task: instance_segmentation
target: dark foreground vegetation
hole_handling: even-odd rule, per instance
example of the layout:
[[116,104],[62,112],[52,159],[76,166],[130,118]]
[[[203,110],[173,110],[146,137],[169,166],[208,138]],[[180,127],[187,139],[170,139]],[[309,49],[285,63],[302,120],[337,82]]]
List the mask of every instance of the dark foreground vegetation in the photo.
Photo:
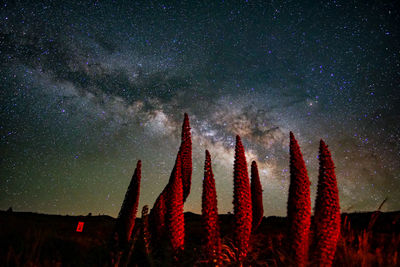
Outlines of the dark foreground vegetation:
[[[106,266],[109,255],[107,243],[115,225],[115,219],[109,216],[70,216],[50,215],[22,212],[12,212],[0,211],[0,266]],[[342,214],[342,229],[333,265],[338,266],[400,266],[400,256],[398,250],[400,246],[400,211],[396,212],[374,212]],[[248,256],[244,266],[283,266],[287,256],[283,250],[287,224],[286,217],[264,217],[256,233],[251,236]],[[186,249],[181,261],[182,266],[201,265],[197,260],[198,250],[201,245],[201,216],[193,213],[185,213]],[[225,263],[234,262],[234,253],[232,243],[232,225],[233,215],[219,215],[221,231],[223,255]],[[148,259],[146,255],[144,245],[140,235],[136,241],[134,252],[130,266],[149,266],[149,261],[156,266],[166,266],[167,262],[161,262],[158,258]],[[84,222],[83,232],[76,232],[78,222]],[[142,219],[137,219],[136,226],[140,227]]]

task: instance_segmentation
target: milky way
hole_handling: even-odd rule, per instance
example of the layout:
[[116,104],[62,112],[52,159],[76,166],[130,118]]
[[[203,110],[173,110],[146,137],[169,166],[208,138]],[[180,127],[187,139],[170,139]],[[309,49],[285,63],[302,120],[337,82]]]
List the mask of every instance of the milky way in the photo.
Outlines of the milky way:
[[375,210],[384,199],[389,198],[382,210],[400,210],[399,84],[400,78],[400,13],[393,3],[368,3],[349,1],[327,1],[313,5],[296,1],[212,1],[208,4],[196,4],[189,1],[174,3],[151,1],[130,1],[126,3],[78,2],[68,1],[24,4],[6,0],[0,8],[0,152],[0,210],[12,206],[14,210],[62,214],[102,214],[117,215],[137,160],[143,160],[140,206],[147,204],[151,206],[168,181],[180,143],[180,131],[184,112],[189,113],[193,140],[193,167],[192,190],[184,210],[200,213],[204,155],[205,149],[209,149],[212,156],[220,213],[232,212],[234,143],[236,133],[242,137],[249,167],[252,159],[258,162],[263,189],[265,215],[285,215],[289,180],[289,131],[293,131],[302,149],[311,181],[312,200],[315,199],[318,170],[318,145],[321,137],[329,145],[335,162],[342,212]]

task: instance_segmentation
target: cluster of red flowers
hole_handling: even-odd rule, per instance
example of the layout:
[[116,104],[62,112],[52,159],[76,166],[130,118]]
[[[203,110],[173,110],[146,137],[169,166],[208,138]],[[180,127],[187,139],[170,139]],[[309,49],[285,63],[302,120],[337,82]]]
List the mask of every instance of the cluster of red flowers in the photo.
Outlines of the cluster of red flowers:
[[184,249],[184,238],[185,234],[184,227],[183,200],[182,176],[181,169],[182,166],[180,154],[178,154],[173,172],[171,177],[171,181],[170,186],[168,191],[168,200],[166,203],[166,218],[167,230],[169,238],[173,251],[177,254]]
[[181,170],[182,175],[183,197],[183,202],[185,202],[187,198],[190,193],[191,186],[192,166],[192,145],[189,118],[187,112],[184,115],[184,121],[182,126],[181,143],[180,151],[182,162],[182,172]]
[[140,190],[141,172],[141,161],[139,160],[130,183],[127,191],[120,211],[117,220],[115,229],[115,233],[117,233],[118,237],[119,247],[124,248],[128,244],[132,237],[132,233],[135,223],[136,215],[138,207]]
[[319,158],[320,164],[316,202],[314,216],[314,221],[313,225],[314,229],[314,236],[313,247],[315,247],[313,257],[314,262],[319,266],[330,266],[334,258],[337,242],[339,238],[341,221],[340,214],[340,209],[337,184],[334,167],[330,152],[322,139],[320,142]]
[[202,255],[205,259],[210,266],[211,264],[218,265],[221,252],[221,240],[220,238],[217,203],[217,197],[216,193],[214,176],[212,170],[210,153],[206,149],[206,156],[204,170],[203,190],[202,195],[202,223],[204,234],[202,250]]
[[166,187],[161,194],[160,194],[156,200],[152,209],[149,217],[150,222],[150,226],[152,230],[151,233],[152,242],[156,243],[157,241],[162,239],[164,237],[166,224],[165,223],[165,218],[167,210],[166,209],[166,204],[167,192]]
[[312,240],[312,252],[310,262],[308,260],[308,251],[310,246],[309,242],[311,219],[310,184],[303,158],[298,144],[292,132],[290,135],[290,169],[291,177],[289,190],[288,209],[288,220],[289,224],[288,231],[288,251],[291,258],[291,262],[298,266],[304,266],[310,263],[320,266],[331,266],[333,261],[340,232],[340,208],[336,178],[334,170],[334,165],[329,150],[325,143],[321,140],[320,145],[319,156],[320,166],[319,171],[317,195],[314,216],[312,224],[313,231]]
[[[321,266],[331,266],[340,232],[340,210],[338,192],[333,162],[328,147],[321,139],[319,155],[320,165],[315,213],[313,224],[313,251],[311,261],[308,260],[309,241],[311,221],[310,183],[307,171],[299,145],[292,132],[290,132],[290,179],[289,194],[287,206],[288,226],[288,252],[290,256],[289,265],[304,266],[311,262]],[[184,203],[190,192],[192,171],[192,147],[189,120],[186,112],[182,128],[181,145],[168,183],[157,199],[150,214],[151,238],[154,244],[167,236],[176,259],[179,259],[179,254],[184,250],[185,232],[185,226],[183,209]],[[235,158],[234,165],[234,232],[233,240],[237,250],[237,260],[242,263],[247,255],[251,232],[256,230],[262,220],[263,214],[262,189],[257,164],[253,161],[251,167],[251,186],[250,186],[245,153],[240,137],[236,136]],[[206,149],[202,198],[202,223],[204,232],[202,250],[202,257],[208,265],[219,265],[221,261],[221,241],[218,217],[217,199],[214,176],[212,170],[210,153]],[[141,174],[141,162],[139,160],[124,200],[116,225],[116,235],[119,239],[119,247],[124,249],[131,240],[138,206]]]
[[110,255],[111,265],[118,265],[122,255],[122,253],[128,249],[132,239],[133,239],[133,231],[135,224],[136,215],[138,207],[140,191],[141,171],[141,161],[139,160],[128,188],[116,222],[112,240],[111,244],[111,248]]
[[306,167],[298,144],[292,132],[290,132],[290,181],[287,211],[288,220],[289,224],[288,229],[288,252],[292,260],[300,266],[306,265],[307,260],[308,250],[309,244],[308,239],[310,230],[311,218],[310,182],[308,176]]
[[241,261],[247,256],[248,247],[252,224],[252,211],[251,194],[247,166],[244,149],[239,135],[236,139],[234,170],[234,197],[233,201],[234,209],[234,221],[235,225],[234,230],[234,243],[238,251],[238,260]]
[[260,181],[258,169],[257,164],[254,160],[251,166],[251,187],[252,209],[252,213],[253,217],[252,222],[252,232],[253,232],[257,229],[260,224],[262,220],[264,211],[263,210],[263,203],[262,192],[263,192]]
[[[184,227],[183,204],[190,193],[192,170],[192,145],[189,120],[189,116],[185,113],[182,127],[181,142],[175,165],[168,183],[157,199],[150,213],[150,220],[151,228],[153,229],[152,238],[153,243],[156,243],[164,238],[166,233],[168,234],[169,240],[175,252],[178,253],[178,251],[183,250],[184,238]],[[172,228],[176,229],[177,233],[170,234]],[[173,206],[177,208],[177,210],[173,210]]]

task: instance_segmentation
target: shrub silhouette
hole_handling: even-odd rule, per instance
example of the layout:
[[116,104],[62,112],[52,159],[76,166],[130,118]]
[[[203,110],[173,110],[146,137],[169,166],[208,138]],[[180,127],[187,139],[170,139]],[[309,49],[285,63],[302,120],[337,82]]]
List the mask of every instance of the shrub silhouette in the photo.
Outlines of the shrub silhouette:
[[188,114],[186,112],[184,115],[184,121],[182,126],[181,141],[180,152],[182,160],[182,169],[181,174],[182,172],[183,197],[183,201],[185,202],[190,193],[191,184],[192,170],[192,145],[190,127]]
[[235,157],[234,166],[234,197],[233,201],[234,209],[234,243],[238,251],[237,259],[241,262],[246,256],[248,251],[249,239],[251,233],[252,221],[251,190],[250,190],[249,179],[244,149],[239,134],[236,137]]
[[291,262],[295,262],[297,266],[302,266],[306,265],[308,258],[309,234],[310,230],[311,216],[310,183],[305,165],[300,148],[292,132],[290,132],[290,182],[287,208],[288,226],[288,252]]
[[116,222],[115,231],[118,236],[119,248],[125,248],[132,238],[132,234],[135,223],[136,215],[138,207],[140,190],[141,172],[141,161],[139,160],[130,183],[127,191]]
[[263,210],[262,187],[260,181],[258,169],[257,164],[254,160],[251,166],[251,187],[252,209],[252,213],[253,217],[252,222],[252,232],[254,232],[258,227],[262,220],[264,211]]
[[203,233],[202,256],[207,264],[212,265],[220,265],[221,244],[219,223],[218,218],[217,199],[214,176],[212,170],[210,154],[208,150],[206,150],[206,154],[204,170],[204,175],[202,197],[202,221]]
[[184,226],[183,200],[182,176],[181,171],[182,163],[180,154],[178,154],[172,175],[170,181],[171,181],[167,196],[166,208],[167,208],[166,218],[167,230],[169,239],[174,255],[177,256],[184,250],[184,239],[185,235]]
[[319,266],[331,266],[333,261],[340,232],[340,208],[337,184],[334,168],[335,167],[331,157],[331,154],[323,140],[320,141],[319,156],[320,166],[319,171],[317,195],[315,208],[313,225],[314,229],[313,252],[312,260]]

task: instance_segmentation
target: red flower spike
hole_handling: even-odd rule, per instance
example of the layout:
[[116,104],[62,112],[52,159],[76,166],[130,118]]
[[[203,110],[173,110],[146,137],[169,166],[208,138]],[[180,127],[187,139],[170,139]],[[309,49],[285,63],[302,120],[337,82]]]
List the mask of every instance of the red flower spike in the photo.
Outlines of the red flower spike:
[[[152,229],[152,241],[155,245],[161,240],[165,237],[166,231],[166,220],[167,208],[166,203],[168,199],[168,195],[170,190],[171,190],[171,186],[174,175],[176,171],[176,167],[177,161],[180,156],[181,151],[179,151],[176,160],[174,167],[171,174],[167,185],[166,185],[154,204],[152,209],[150,213],[150,221]],[[181,164],[180,167],[181,169]]]
[[122,248],[126,246],[132,238],[132,234],[135,223],[136,215],[138,207],[140,190],[141,172],[141,161],[139,160],[126,193],[122,206],[118,216],[116,224],[115,231],[118,235],[119,245]]
[[168,235],[170,243],[174,252],[176,256],[180,254],[180,252],[184,250],[184,239],[185,235],[184,224],[183,201],[182,178],[181,169],[182,165],[181,158],[180,154],[178,154],[173,172],[170,181],[170,186],[168,191],[167,189],[167,200],[166,205],[167,209],[166,220]]
[[296,263],[297,266],[306,266],[308,259],[309,233],[310,232],[311,214],[310,187],[310,183],[305,165],[300,148],[292,132],[290,132],[290,182],[287,208],[288,226],[288,251],[292,261]]
[[314,235],[313,248],[314,246],[313,261],[319,266],[331,266],[336,250],[337,242],[339,238],[341,221],[340,214],[340,208],[337,184],[334,168],[335,167],[331,157],[331,153],[322,139],[320,142],[319,156],[320,166],[319,171],[317,195],[314,216],[314,220],[313,224],[314,228]]
[[167,193],[166,189],[164,189],[157,199],[151,211],[149,219],[150,219],[150,225],[152,230],[151,237],[151,241],[155,244],[159,240],[163,238],[165,233],[165,216],[167,211],[166,206],[166,197]]
[[[182,161],[180,173],[182,174],[183,200],[184,202],[190,193],[192,170],[192,145],[189,120],[188,114],[185,112],[183,126],[182,124],[181,143],[177,157],[180,156]],[[165,203],[169,189],[171,185],[171,180],[173,176],[171,173],[170,179],[168,183],[160,195],[157,199],[150,213],[150,223],[152,227],[152,241],[157,242],[164,237],[165,229],[165,225],[166,205]]]
[[157,199],[150,213],[149,219],[152,230],[152,241],[155,245],[158,241],[163,239],[166,232],[166,219],[167,209],[166,202],[171,190],[171,186],[174,175],[174,173],[178,171],[176,165],[178,161],[178,156],[180,159],[179,172],[181,176],[181,183],[183,198],[183,203],[188,196],[190,192],[192,171],[192,145],[189,120],[189,116],[185,113],[184,117],[184,121],[182,126],[181,143],[178,153],[176,162],[168,183],[164,189]]
[[192,168],[192,145],[190,127],[188,114],[186,112],[184,115],[184,121],[182,126],[181,141],[180,152],[182,160],[182,169],[181,174],[182,172],[183,195],[183,201],[185,202],[187,198],[190,193],[191,184]]
[[152,229],[152,241],[156,244],[160,240],[164,238],[166,223],[166,218],[167,210],[166,203],[171,186],[174,174],[176,171],[176,166],[178,158],[181,154],[181,151],[179,150],[174,167],[171,174],[168,182],[154,204],[152,209],[150,213],[150,221]]
[[221,246],[220,231],[218,217],[217,201],[217,197],[216,193],[214,176],[212,171],[211,160],[210,155],[208,150],[206,150],[206,154],[204,170],[203,190],[202,195],[202,223],[204,235],[202,250],[202,255],[207,263],[207,264],[211,265],[218,266],[220,262]]
[[235,155],[234,168],[234,197],[233,201],[234,209],[234,243],[238,251],[238,260],[241,261],[247,256],[249,239],[251,233],[252,221],[252,213],[251,194],[247,166],[244,149],[240,138],[237,134],[236,139]]
[[252,222],[252,232],[253,232],[257,229],[261,222],[263,217],[264,212],[263,207],[263,200],[262,191],[263,193],[262,187],[260,181],[258,169],[257,164],[254,160],[251,166],[251,187],[252,209],[252,213],[253,217]]

